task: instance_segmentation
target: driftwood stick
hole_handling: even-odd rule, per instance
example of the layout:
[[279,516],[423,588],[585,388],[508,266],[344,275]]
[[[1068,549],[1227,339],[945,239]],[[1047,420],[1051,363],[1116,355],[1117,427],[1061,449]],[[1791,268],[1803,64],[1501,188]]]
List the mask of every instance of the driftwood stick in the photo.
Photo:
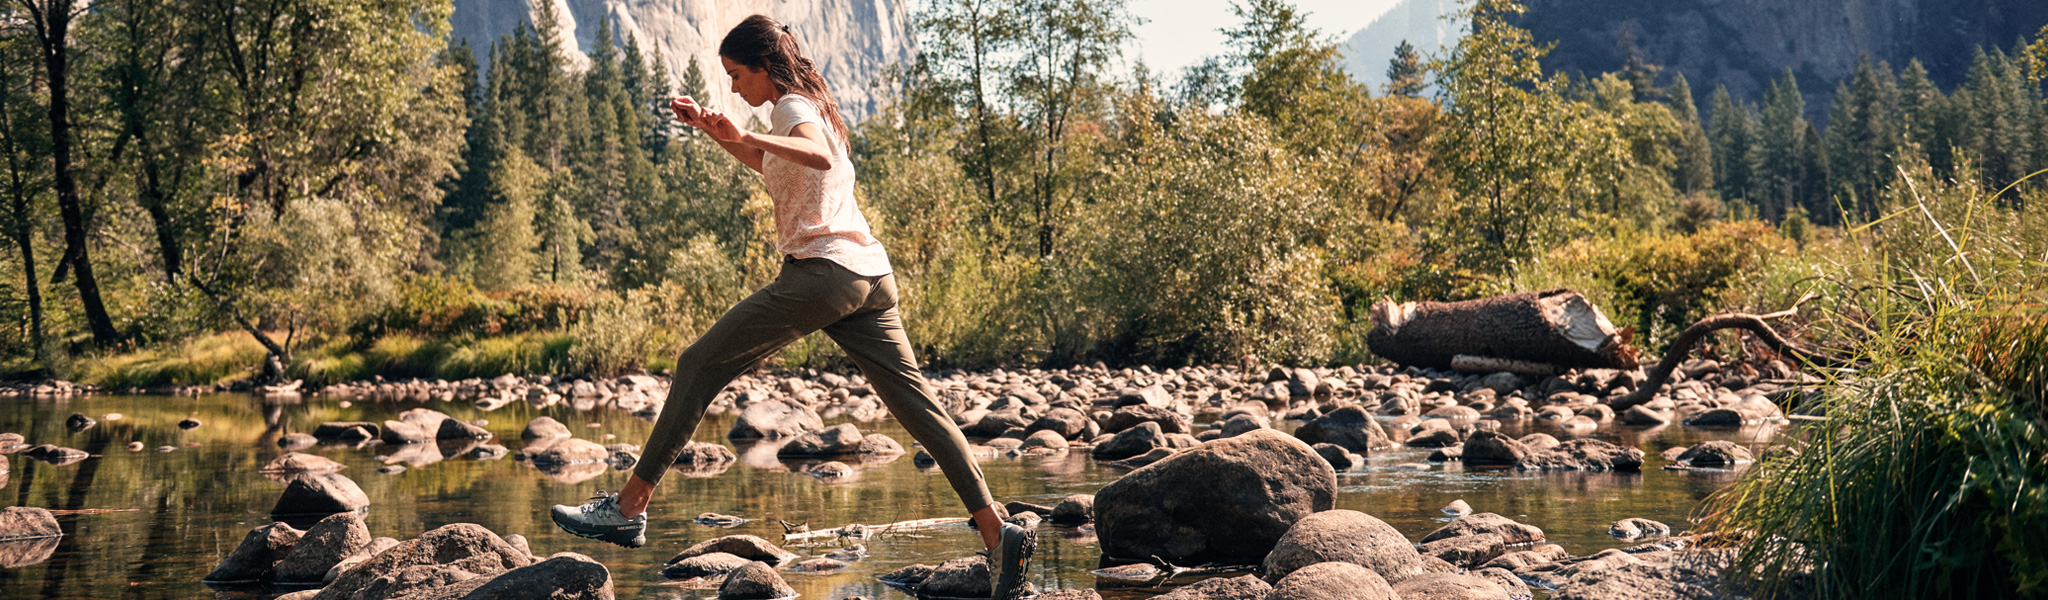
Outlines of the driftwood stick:
[[1651,400],[1697,343],[1711,332],[1724,329],[1741,329],[1749,331],[1774,350],[1802,362],[1820,365],[1836,364],[1835,361],[1801,348],[1784,338],[1766,323],[1766,319],[1781,318],[1798,309],[1796,304],[1792,309],[1763,315],[1744,313],[1725,313],[1706,317],[1680,333],[1665,356],[1647,375],[1647,380],[1635,390],[1608,403],[1613,410],[1620,411],[1642,404]]
[[848,524],[834,529],[786,533],[783,541],[794,541],[841,537],[864,538],[891,532],[930,528],[940,526],[967,522],[971,519],[964,517],[947,517],[904,521],[883,525]]

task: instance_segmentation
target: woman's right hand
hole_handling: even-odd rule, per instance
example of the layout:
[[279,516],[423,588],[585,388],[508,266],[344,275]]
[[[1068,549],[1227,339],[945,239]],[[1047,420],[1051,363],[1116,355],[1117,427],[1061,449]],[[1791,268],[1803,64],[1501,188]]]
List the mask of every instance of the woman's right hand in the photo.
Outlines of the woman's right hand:
[[674,99],[671,103],[671,108],[678,120],[684,124],[702,128],[701,116],[704,109],[688,96],[683,97]]

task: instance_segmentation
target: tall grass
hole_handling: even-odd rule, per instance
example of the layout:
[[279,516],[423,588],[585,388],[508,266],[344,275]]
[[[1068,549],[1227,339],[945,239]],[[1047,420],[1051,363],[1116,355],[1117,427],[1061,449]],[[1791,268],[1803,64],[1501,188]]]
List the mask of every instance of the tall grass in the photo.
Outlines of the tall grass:
[[1834,248],[1811,254],[1822,262],[1786,266],[1823,294],[1814,336],[1853,350],[1857,366],[1837,373],[1816,407],[1826,418],[1792,433],[1795,450],[1759,464],[1705,504],[1705,526],[1742,545],[1736,568],[1762,597],[1877,598],[2048,598],[2048,435],[2038,394],[2048,335],[2040,303],[2045,245],[2035,233],[2016,228],[2024,216],[1988,202],[1967,174],[1951,182],[1936,182],[1910,169],[1892,191],[1889,216],[1849,231]]

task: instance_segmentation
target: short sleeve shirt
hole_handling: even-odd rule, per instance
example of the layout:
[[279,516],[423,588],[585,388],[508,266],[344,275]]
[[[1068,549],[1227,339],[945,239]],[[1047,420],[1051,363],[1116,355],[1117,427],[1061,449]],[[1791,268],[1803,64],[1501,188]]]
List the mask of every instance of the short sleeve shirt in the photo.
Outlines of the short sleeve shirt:
[[818,170],[766,153],[761,166],[766,188],[774,204],[778,252],[801,258],[826,258],[861,276],[888,275],[892,270],[885,251],[855,202],[855,173],[841,136],[806,97],[790,93],[778,99],[771,115],[771,135],[790,135],[798,124],[813,123],[825,132],[831,156],[829,170]]

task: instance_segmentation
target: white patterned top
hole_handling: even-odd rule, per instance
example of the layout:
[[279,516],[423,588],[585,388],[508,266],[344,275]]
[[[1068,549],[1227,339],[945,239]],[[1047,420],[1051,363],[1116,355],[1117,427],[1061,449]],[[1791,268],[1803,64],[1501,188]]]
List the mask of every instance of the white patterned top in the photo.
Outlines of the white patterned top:
[[813,123],[825,131],[831,156],[831,169],[820,171],[765,153],[761,165],[766,188],[774,204],[778,252],[801,258],[826,258],[861,276],[879,276],[891,273],[892,269],[882,244],[873,234],[855,199],[855,172],[838,133],[808,99],[796,94],[788,94],[777,100],[771,116],[771,135],[789,135],[799,123]]

